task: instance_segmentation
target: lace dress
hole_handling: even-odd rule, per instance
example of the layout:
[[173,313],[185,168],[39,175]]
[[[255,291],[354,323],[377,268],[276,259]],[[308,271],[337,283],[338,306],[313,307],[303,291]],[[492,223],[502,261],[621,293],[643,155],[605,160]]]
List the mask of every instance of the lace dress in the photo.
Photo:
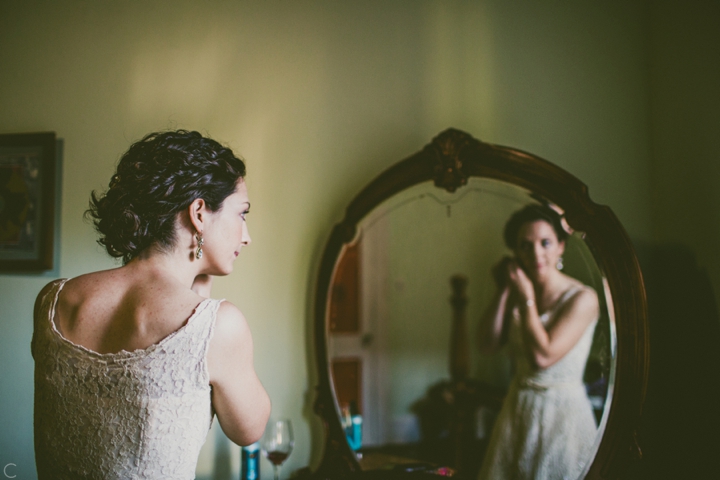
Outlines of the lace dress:
[[[588,461],[597,431],[594,415],[582,379],[597,320],[593,321],[573,348],[560,360],[546,369],[540,370],[531,365],[526,356],[518,316],[516,314],[509,333],[509,341],[516,367],[515,374],[494,427],[479,478],[497,480],[526,479],[531,480],[578,479]],[[553,320],[556,313],[564,303],[583,287],[577,287],[566,292],[551,310],[541,315],[541,320],[545,326]]]
[[58,280],[41,302],[41,308],[35,320],[32,351],[35,362],[35,392],[34,425],[36,462],[39,479],[193,479],[200,449],[204,442],[213,418],[206,354],[213,331],[217,310],[222,300],[203,300],[184,326],[148,349],[110,354],[99,354],[69,341],[61,336],[53,321],[58,295],[66,280]]

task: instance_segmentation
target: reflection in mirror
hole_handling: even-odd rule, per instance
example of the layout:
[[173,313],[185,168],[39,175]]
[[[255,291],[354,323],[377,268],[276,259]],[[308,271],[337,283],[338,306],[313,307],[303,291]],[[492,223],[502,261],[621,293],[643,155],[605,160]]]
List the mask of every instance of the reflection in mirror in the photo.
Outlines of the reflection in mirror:
[[[492,355],[481,354],[477,338],[480,318],[493,300],[496,289],[490,270],[500,259],[513,253],[503,244],[503,228],[512,214],[527,205],[540,203],[529,192],[517,186],[486,178],[475,177],[453,194],[425,182],[403,191],[376,207],[359,223],[355,240],[345,246],[336,266],[331,286],[328,313],[328,352],[335,394],[351,447],[358,452],[363,470],[423,462],[452,468],[467,477],[477,477],[502,405],[519,365],[509,346]],[[593,430],[584,441],[590,449],[579,468],[589,464],[601,438],[612,389],[614,337],[602,275],[581,233],[576,231],[566,239],[563,272],[597,292],[600,310],[586,364],[582,365],[583,392],[592,408]],[[542,420],[524,419],[532,424]]]

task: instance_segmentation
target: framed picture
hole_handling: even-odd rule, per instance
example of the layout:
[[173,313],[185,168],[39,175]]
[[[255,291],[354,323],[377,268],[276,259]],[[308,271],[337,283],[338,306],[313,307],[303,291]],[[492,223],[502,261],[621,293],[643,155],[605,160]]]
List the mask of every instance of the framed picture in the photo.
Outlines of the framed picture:
[[54,260],[53,245],[54,241],[56,154],[56,137],[54,131],[41,133],[13,134],[0,134],[0,272],[37,272],[52,269]]

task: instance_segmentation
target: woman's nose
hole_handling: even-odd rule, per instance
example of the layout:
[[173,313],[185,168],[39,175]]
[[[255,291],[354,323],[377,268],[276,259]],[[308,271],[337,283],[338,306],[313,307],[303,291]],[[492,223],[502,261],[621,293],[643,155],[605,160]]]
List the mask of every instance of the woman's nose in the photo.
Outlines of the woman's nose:
[[242,237],[242,243],[245,247],[246,246],[250,245],[252,241],[250,236],[249,234],[249,230],[246,222],[243,222]]

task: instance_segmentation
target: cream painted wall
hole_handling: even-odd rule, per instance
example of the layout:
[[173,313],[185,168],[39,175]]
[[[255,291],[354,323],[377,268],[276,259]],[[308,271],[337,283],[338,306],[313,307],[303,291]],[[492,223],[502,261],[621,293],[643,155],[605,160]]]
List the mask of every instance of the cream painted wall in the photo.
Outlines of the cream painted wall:
[[[331,228],[357,191],[386,167],[414,152],[447,127],[460,128],[484,140],[518,147],[553,161],[585,181],[594,200],[611,205],[634,238],[650,236],[650,197],[646,15],[642,1],[601,3],[459,2],[404,1],[334,2],[327,1],[261,2],[20,1],[4,0],[0,4],[0,129],[2,133],[53,130],[65,141],[59,276],[69,277],[115,265],[96,244],[92,228],[81,220],[90,190],[106,187],[118,157],[132,142],[151,130],[181,127],[200,130],[229,145],[248,160],[248,182],[253,209],[249,222],[253,243],[237,260],[235,273],[218,281],[214,295],[234,301],[247,315],[255,340],[257,370],[273,401],[274,414],[292,417],[296,428],[296,449],[282,472],[284,477],[300,466],[317,463],[322,452],[322,431],[312,411],[315,381],[311,337],[312,286],[320,253]],[[18,478],[34,478],[32,443],[32,361],[29,350],[33,298],[49,276],[1,275],[0,280],[0,363],[0,464],[15,463]],[[227,452],[219,448],[203,457],[211,464]],[[264,463],[263,478],[271,473]]]

